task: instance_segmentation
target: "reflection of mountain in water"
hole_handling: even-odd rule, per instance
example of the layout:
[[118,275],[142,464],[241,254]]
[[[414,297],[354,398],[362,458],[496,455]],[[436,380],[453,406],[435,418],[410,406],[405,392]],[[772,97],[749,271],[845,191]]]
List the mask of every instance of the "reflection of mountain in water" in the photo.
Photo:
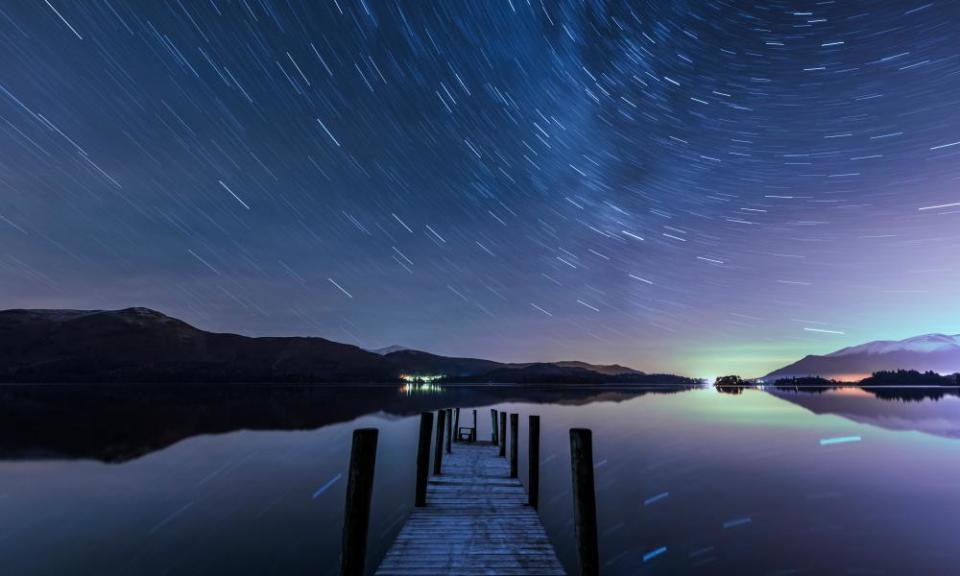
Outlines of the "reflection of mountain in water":
[[[351,420],[366,414],[381,412],[402,416],[449,407],[476,407],[514,401],[578,405],[594,402],[619,402],[650,393],[672,393],[686,389],[677,387],[507,387],[448,387],[439,393],[406,395],[393,386],[241,386],[139,387],[68,385],[53,386],[30,385],[26,386],[0,386],[0,459],[86,458],[112,462],[129,461],[196,435],[226,433],[245,429],[260,430],[303,430]],[[478,412],[478,420],[485,418],[489,415]],[[461,414],[461,418],[473,418],[467,414]]]
[[796,378],[779,380],[770,388],[779,390],[809,393],[819,393],[842,389],[859,389],[870,393],[883,400],[895,400],[905,402],[920,402],[926,400],[938,400],[947,396],[960,396],[960,387],[955,385],[960,379],[960,375],[942,376],[932,372],[901,371],[892,372],[878,372],[856,384],[849,384],[817,377]]
[[804,408],[816,414],[833,414],[856,422],[891,430],[910,430],[950,438],[960,438],[960,394],[956,388],[896,388],[884,387],[871,389],[845,388],[830,390],[801,388],[790,391],[783,389],[766,389],[770,394]]

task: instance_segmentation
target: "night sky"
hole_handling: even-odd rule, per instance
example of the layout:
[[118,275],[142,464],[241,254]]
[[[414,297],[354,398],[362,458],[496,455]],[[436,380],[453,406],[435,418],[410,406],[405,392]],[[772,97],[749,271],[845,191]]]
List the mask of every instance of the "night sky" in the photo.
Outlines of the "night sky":
[[960,331],[960,5],[956,0],[564,2],[532,0],[396,1],[6,0],[0,11],[0,307],[155,308],[206,329],[256,335],[316,335],[372,348],[397,344],[445,353],[513,360],[580,359],[702,376],[731,371],[754,377],[797,358],[868,340]]

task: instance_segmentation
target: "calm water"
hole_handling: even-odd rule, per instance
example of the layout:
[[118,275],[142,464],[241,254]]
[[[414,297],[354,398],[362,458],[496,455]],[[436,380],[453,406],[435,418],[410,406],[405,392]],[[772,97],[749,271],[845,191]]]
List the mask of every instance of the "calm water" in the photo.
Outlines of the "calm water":
[[[319,389],[168,390],[134,395],[115,389],[2,387],[0,391],[0,575],[109,574],[336,574],[350,435],[357,426],[380,428],[369,563],[372,568],[388,547],[412,505],[418,411],[446,406],[478,407],[480,438],[489,438],[489,407],[521,414],[521,446],[525,446],[527,413],[542,416],[541,517],[562,561],[571,573],[575,566],[572,536],[568,428],[593,428],[601,554],[604,574],[958,574],[960,570],[956,531],[960,523],[960,397],[910,400],[882,399],[856,389],[821,393],[746,391],[738,396],[698,390],[653,393],[603,390],[523,391],[509,387],[406,395],[393,388]],[[521,451],[521,478],[526,477],[525,449]]]

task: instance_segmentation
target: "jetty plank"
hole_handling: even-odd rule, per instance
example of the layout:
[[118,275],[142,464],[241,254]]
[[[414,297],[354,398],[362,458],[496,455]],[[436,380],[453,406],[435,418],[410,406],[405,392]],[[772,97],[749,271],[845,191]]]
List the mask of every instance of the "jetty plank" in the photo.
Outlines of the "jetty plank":
[[519,479],[510,477],[510,465],[507,459],[499,457],[499,446],[491,442],[457,443],[452,452],[443,458],[441,475],[434,475],[428,481],[426,505],[413,510],[376,572],[380,576],[457,574],[462,575],[483,575],[487,574],[548,576],[565,574],[535,509],[528,505],[528,495]]

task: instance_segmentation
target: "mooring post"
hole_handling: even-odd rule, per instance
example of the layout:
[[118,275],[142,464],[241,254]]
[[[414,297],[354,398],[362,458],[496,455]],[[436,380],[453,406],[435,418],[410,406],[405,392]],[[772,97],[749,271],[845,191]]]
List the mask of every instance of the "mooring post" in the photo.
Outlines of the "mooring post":
[[499,433],[498,437],[499,441],[499,457],[506,457],[506,422],[507,416],[506,412],[501,411],[499,414],[500,418]]
[[473,416],[473,427],[471,435],[471,442],[476,442],[477,438],[476,430],[477,426],[477,410],[473,408],[472,412]]
[[432,412],[423,412],[421,416],[419,432],[419,440],[417,458],[417,466],[416,489],[415,505],[421,507],[426,505],[426,493],[429,469],[430,449],[430,437],[432,432],[433,420],[433,416]]
[[498,444],[497,423],[497,410],[492,408],[490,409],[491,415],[492,428],[491,433],[491,442],[494,444]]
[[510,478],[518,478],[518,448],[519,426],[519,414],[510,414],[510,424],[511,428],[510,435]]
[[570,430],[570,439],[572,478],[572,488],[574,504],[574,523],[579,559],[579,575],[584,576],[599,576],[599,563],[596,506],[592,445],[592,433],[590,429],[575,428]]
[[436,441],[434,453],[434,475],[440,475],[442,470],[442,461],[444,445],[444,440],[445,418],[446,414],[445,410],[438,410],[437,415]]
[[453,432],[452,434],[453,414],[452,409],[445,409],[446,417],[446,451],[448,454],[452,452],[452,445],[451,447],[452,438]]
[[378,438],[378,430],[374,428],[354,429],[347,484],[340,561],[340,576],[363,576],[367,542]]
[[539,436],[540,432],[540,417],[537,415],[529,415],[528,434],[528,503],[535,511],[538,507],[539,497],[539,470],[540,458],[539,454],[540,450]]
[[459,443],[459,429],[460,411],[459,407],[455,409],[455,420],[454,425],[455,435],[455,441]]

